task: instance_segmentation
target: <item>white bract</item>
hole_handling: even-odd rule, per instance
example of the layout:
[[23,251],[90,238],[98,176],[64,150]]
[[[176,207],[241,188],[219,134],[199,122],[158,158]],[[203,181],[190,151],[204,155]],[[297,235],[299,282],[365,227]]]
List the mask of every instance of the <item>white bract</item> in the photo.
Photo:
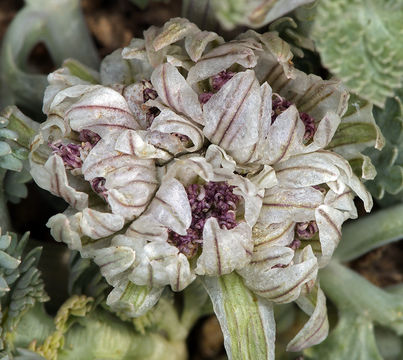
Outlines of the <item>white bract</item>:
[[141,287],[142,299],[127,309],[132,316],[139,316],[154,305],[166,285],[174,291],[181,291],[200,275],[214,277],[237,272],[251,291],[270,301],[284,303],[296,300],[310,302],[304,309],[313,317],[290,347],[295,351],[317,343],[326,336],[328,327],[323,292],[315,285],[318,269],[328,263],[340,239],[342,222],[357,215],[353,200],[355,194],[361,198],[367,211],[372,208],[372,199],[347,162],[337,153],[326,150],[346,109],[348,93],[337,81],[327,81],[292,68],[290,47],[273,33],[259,34],[250,30],[227,44],[216,34],[202,31],[184,19],[173,19],[161,28],[152,27],[144,33],[144,39],[134,39],[128,48],[116,51],[103,61],[100,73],[89,72],[100,84],[93,84],[78,76],[67,66],[49,75],[49,86],[45,95],[44,110],[48,117],[32,144],[31,161],[32,175],[39,186],[66,200],[70,207],[63,213],[52,217],[48,223],[53,236],[98,264],[104,277],[114,288],[106,302],[113,307],[122,308],[121,302],[134,285]]

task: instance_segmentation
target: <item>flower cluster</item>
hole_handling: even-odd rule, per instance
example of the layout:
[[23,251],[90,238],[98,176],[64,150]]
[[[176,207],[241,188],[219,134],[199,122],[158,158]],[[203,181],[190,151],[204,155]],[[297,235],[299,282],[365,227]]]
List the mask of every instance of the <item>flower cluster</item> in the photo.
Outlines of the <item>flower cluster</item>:
[[228,43],[215,33],[202,31],[185,19],[172,19],[161,28],[152,27],[144,33],[144,39],[134,39],[126,49],[116,51],[105,58],[98,73],[70,61],[61,69],[49,75],[49,86],[45,92],[44,111],[48,117],[31,146],[32,175],[39,185],[66,200],[70,206],[64,213],[53,216],[48,223],[53,236],[96,262],[107,280],[114,288],[108,298],[108,304],[115,306],[133,284],[147,288],[140,307],[131,309],[131,315],[139,315],[155,304],[166,284],[176,291],[181,291],[199,275],[219,276],[236,271],[243,279],[245,285],[257,295],[278,303],[290,302],[311,291],[315,283],[318,269],[328,263],[340,239],[342,222],[357,215],[353,199],[356,194],[361,198],[367,211],[372,207],[372,199],[352,170],[348,162],[335,152],[326,150],[346,109],[348,94],[340,83],[304,73],[293,68],[289,46],[273,33],[259,34],[251,30]]

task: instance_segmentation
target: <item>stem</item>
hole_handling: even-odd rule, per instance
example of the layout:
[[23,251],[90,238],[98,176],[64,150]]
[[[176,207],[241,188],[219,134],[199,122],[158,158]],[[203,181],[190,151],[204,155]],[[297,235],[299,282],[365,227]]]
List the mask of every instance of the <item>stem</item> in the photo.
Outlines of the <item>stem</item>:
[[403,204],[395,206],[382,210],[354,221],[343,226],[342,239],[335,253],[334,257],[343,262],[352,260],[378,247],[403,238]]
[[0,63],[0,107],[15,104],[25,107],[35,113],[40,113],[44,89],[47,85],[47,80],[45,75],[31,73],[27,61],[30,53],[34,46],[41,42],[45,43],[56,66],[60,66],[65,59],[74,58],[91,67],[98,68],[99,60],[96,50],[86,26],[80,7],[80,0],[28,0],[26,6],[19,12],[10,25],[4,38],[1,50]]
[[275,324],[273,313],[272,304],[256,296],[245,286],[241,277],[234,272],[230,274],[217,277],[204,277],[203,281],[209,295],[213,303],[214,310],[220,323],[223,332],[225,349],[230,360],[254,360],[258,359],[265,360],[270,360],[274,359]]
[[378,322],[382,325],[393,328],[399,333],[403,333],[403,303],[401,297],[389,293],[377,287],[355,272],[337,262],[332,261],[328,266],[320,271],[320,279],[321,287],[329,298],[337,305],[339,309],[350,309],[363,316]]

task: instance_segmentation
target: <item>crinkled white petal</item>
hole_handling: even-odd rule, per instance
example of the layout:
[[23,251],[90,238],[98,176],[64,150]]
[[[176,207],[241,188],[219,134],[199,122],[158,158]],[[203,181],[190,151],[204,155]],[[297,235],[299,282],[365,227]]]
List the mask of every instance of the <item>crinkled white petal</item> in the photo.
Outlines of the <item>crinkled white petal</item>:
[[94,261],[100,268],[101,273],[109,283],[113,286],[117,285],[118,281],[124,276],[120,275],[131,266],[134,262],[135,258],[135,252],[132,248],[124,246],[111,246],[106,248],[95,250],[93,254],[94,258]]
[[258,110],[261,104],[260,91],[260,87],[253,71],[249,70],[235,74],[216,94],[215,93],[203,107],[203,111],[205,127],[203,131],[206,137],[213,143],[218,145],[225,150],[231,150],[251,145],[257,142],[258,138]]
[[[149,78],[153,69],[148,62],[146,56],[144,56],[140,59],[139,58],[133,59],[124,59],[122,56],[122,49],[117,49],[102,60],[100,68],[101,83],[108,86],[116,84],[122,84],[127,85],[137,81]],[[137,45],[144,44],[144,40],[133,39],[131,45]],[[144,55],[145,55],[145,50],[143,47]]]
[[124,224],[124,219],[122,216],[105,212],[102,212],[88,208],[87,208],[82,211],[82,215],[80,221],[80,228],[83,234],[93,239],[98,239],[110,236],[123,228]]
[[174,178],[165,178],[162,182],[154,198],[150,204],[147,213],[152,215],[163,225],[171,229],[175,232],[181,235],[186,235],[186,232],[191,223],[192,218],[191,214],[191,210],[186,191],[183,185],[179,181]]
[[249,177],[249,180],[259,189],[267,189],[272,187],[278,184],[278,182],[275,171],[272,167],[268,165],[264,165],[263,169],[257,173]]
[[315,218],[319,231],[319,237],[321,248],[322,255],[319,260],[319,266],[322,267],[326,265],[330,261],[331,257],[339,242],[341,238],[341,227],[343,223],[349,216],[341,211],[326,205],[320,205],[315,211]]
[[330,111],[325,114],[325,115],[320,121],[318,125],[312,140],[312,143],[305,147],[304,152],[312,152],[320,149],[324,149],[328,145],[332,139],[342,119],[335,113]]
[[261,247],[280,246],[285,247],[291,244],[294,238],[294,229],[295,223],[291,220],[279,223],[266,224],[268,223],[258,223],[254,226],[253,230],[254,248],[257,251]]
[[187,118],[180,116],[168,108],[165,107],[160,109],[161,113],[154,119],[152,124],[149,129],[152,131],[158,131],[170,134],[175,133],[187,136],[191,141],[193,145],[183,149],[189,152],[193,152],[199,150],[203,146],[204,140],[204,136],[202,131],[199,126],[195,123],[188,120]]
[[165,287],[158,287],[150,288],[137,286],[126,279],[122,279],[118,284],[111,292],[106,299],[106,304],[116,311],[123,312],[128,316],[133,317],[138,317],[143,315],[155,305],[159,299]]
[[96,87],[93,91],[89,92],[84,95],[67,110],[65,116],[70,122],[71,128],[78,132],[84,129],[88,129],[98,134],[102,137],[109,137],[114,133],[127,129],[140,129],[140,125],[133,116],[127,103],[123,96],[113,89],[106,87]]
[[74,188],[70,186],[63,161],[59,155],[51,155],[44,165],[33,164],[31,167],[31,174],[37,184],[42,188],[49,191],[55,195],[61,197],[73,207],[79,210],[85,209],[88,205],[88,196],[86,193],[78,191]]
[[259,222],[264,223],[280,223],[289,220],[297,222],[302,222],[314,220],[315,209],[323,203],[323,194],[312,187],[296,188],[290,188],[275,186],[266,190],[263,200],[261,214],[260,212]]
[[243,198],[244,202],[244,218],[248,225],[252,227],[256,222],[258,218],[261,209],[264,190],[259,188],[255,186],[255,184],[245,177],[235,175],[232,179],[228,181],[229,185],[235,186],[233,193]]
[[305,127],[299,116],[298,110],[295,106],[291,106],[278,116],[268,130],[267,137],[265,143],[266,143],[263,150],[263,162],[270,164],[274,164],[286,160],[291,156],[302,152],[303,148],[303,138],[305,131]]
[[326,194],[324,201],[324,204],[341,211],[345,211],[349,213],[350,218],[358,218],[357,210],[353,201],[354,197],[353,191],[347,188],[344,192],[340,193],[339,194],[330,189]]
[[146,285],[152,287],[157,286],[170,285],[173,291],[180,291],[191,283],[195,278],[195,274],[190,270],[190,265],[186,257],[178,251],[176,247],[172,246],[165,242],[150,242],[144,246],[141,252],[138,252],[139,261],[129,276],[130,280],[139,285]]
[[215,218],[209,218],[206,222],[203,231],[203,250],[197,261],[197,265],[195,272],[200,275],[218,276],[229,273],[237,269],[241,269],[250,261],[253,248],[252,232],[250,226],[243,222],[239,224],[234,228],[230,230],[220,228]]
[[216,174],[217,174],[223,171],[220,169],[223,169],[227,175],[227,173],[233,173],[236,167],[236,163],[231,156],[230,156],[221,148],[215,144],[211,144],[206,150],[205,157],[206,161],[210,163],[213,167]]
[[116,142],[115,149],[120,152],[127,154],[133,155],[142,159],[157,159],[168,160],[172,158],[172,155],[161,149],[156,148],[156,147],[148,142],[147,139],[148,132],[144,131],[126,130],[119,136]]
[[270,86],[266,82],[260,86],[260,90],[261,102],[260,107],[258,110],[258,137],[257,142],[252,145],[244,147],[240,147],[231,151],[231,155],[236,159],[238,163],[243,164],[249,164],[262,159],[264,155],[264,150],[266,143],[266,141],[271,123],[272,99],[272,91]]
[[197,62],[201,57],[209,43],[214,42],[212,41],[223,43],[224,41],[222,37],[213,32],[203,31],[199,30],[186,37],[185,42],[185,48],[190,58],[193,62]]
[[170,166],[168,168],[166,175],[168,179],[169,177],[178,179],[184,186],[196,183],[199,177],[207,182],[212,181],[219,181],[220,174],[217,177],[211,164],[206,161],[206,159],[200,156],[193,156],[188,158],[180,159],[175,159],[174,163]]
[[190,86],[176,68],[170,64],[166,63],[157,67],[151,76],[151,81],[161,100],[174,111],[180,114],[184,114],[194,121],[201,124],[203,123],[201,106],[196,93]]
[[339,168],[326,157],[322,156],[322,153],[316,153],[303,154],[294,156],[285,161],[273,166],[276,171],[276,175],[279,182],[282,186],[293,187],[301,187],[312,186],[335,181],[339,178],[340,174]]
[[327,315],[326,298],[322,290],[318,286],[317,290],[306,296],[302,296],[297,300],[297,304],[304,310],[304,312],[311,316],[309,320],[291,341],[287,344],[287,351],[297,352],[320,343],[327,337],[329,330],[329,324]]
[[254,52],[261,50],[261,45],[257,42],[251,39],[246,39],[248,40],[235,41],[223,44],[217,47],[203,55],[189,72],[188,74],[187,81],[191,84],[198,82],[217,74],[222,71],[227,69],[234,64],[238,64],[246,68],[253,68],[257,62],[257,56]]
[[312,251],[309,245],[302,250],[301,260],[284,268],[274,268],[264,271],[245,273],[240,273],[244,278],[246,286],[247,286],[258,295],[277,303],[286,303],[296,300],[299,296],[303,287],[307,285],[316,279],[318,268],[317,260]]
[[294,252],[291,248],[282,246],[273,245],[271,246],[265,246],[255,247],[253,253],[252,258],[249,264],[242,269],[238,270],[238,273],[247,279],[252,278],[256,276],[261,276],[258,274],[264,273],[270,270],[276,266],[286,266],[290,264],[294,256]]
[[165,23],[162,30],[154,40],[153,45],[154,49],[157,51],[182,39],[189,35],[199,31],[196,25],[192,23],[188,20],[184,18],[173,18]]
[[129,227],[126,232],[126,234],[129,238],[134,239],[138,242],[143,241],[160,241],[165,242],[167,239],[167,231],[166,227],[160,224],[150,212],[144,214],[131,223]]
[[56,241],[64,243],[68,245],[69,249],[81,251],[82,247],[78,226],[78,222],[76,217],[67,216],[63,213],[59,213],[51,217],[48,221],[46,225],[50,230],[51,235]]

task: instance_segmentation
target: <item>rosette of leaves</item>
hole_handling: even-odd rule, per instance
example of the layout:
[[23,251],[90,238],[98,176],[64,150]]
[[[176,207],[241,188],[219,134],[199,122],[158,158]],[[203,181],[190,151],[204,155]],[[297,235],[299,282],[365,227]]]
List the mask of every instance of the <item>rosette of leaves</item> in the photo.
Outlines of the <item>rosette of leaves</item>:
[[[275,326],[271,304],[295,301],[311,317],[289,345],[288,350],[299,350],[323,340],[328,331],[325,298],[316,279],[318,269],[328,264],[341,236],[341,225],[346,219],[358,216],[353,201],[355,194],[362,198],[367,212],[372,207],[372,199],[345,159],[334,151],[327,149],[347,110],[349,94],[340,82],[306,74],[292,67],[290,47],[274,33],[259,34],[250,30],[229,43],[216,34],[201,30],[185,19],[175,18],[160,28],[152,27],[122,51],[118,50],[104,59],[99,73],[73,61],[67,61],[62,68],[49,75],[49,85],[45,93],[44,110],[48,116],[32,143],[31,172],[37,184],[68,202],[70,208],[48,220],[52,235],[86,258],[92,258],[100,267],[102,275],[113,288],[106,301],[114,310],[132,317],[141,316],[156,303],[167,285],[174,291],[182,291],[198,278],[203,281],[223,328],[228,356],[235,358],[273,358]],[[374,136],[362,142],[376,143]]]
[[24,251],[30,235],[27,233],[19,239],[15,233],[6,233],[0,237],[0,283],[1,287],[0,292],[1,300],[1,348],[3,355],[14,350],[13,344],[16,329],[23,317],[35,304],[47,301],[48,297],[44,290],[44,284],[37,266],[41,253],[42,249],[38,247],[31,250],[25,254]]
[[309,20],[312,27],[309,34],[315,42],[323,63],[334,75],[343,80],[350,89],[364,98],[380,107],[384,107],[386,99],[393,96],[395,90],[401,86],[403,71],[403,44],[401,40],[403,33],[401,22],[403,15],[403,3],[398,0],[367,1],[361,0],[323,0],[317,2],[314,11]]
[[27,166],[27,161],[30,141],[39,125],[26,116],[14,106],[9,106],[0,113],[0,137],[4,141],[0,141],[0,167],[3,189],[6,199],[15,203],[19,201],[19,199],[27,196],[27,191],[25,183],[31,179]]
[[379,153],[369,149],[365,152],[371,159],[377,170],[378,175],[374,180],[368,183],[368,187],[372,193],[379,201],[380,205],[387,206],[403,201],[403,107],[402,103],[403,99],[403,91],[400,90],[395,97],[387,99],[384,110],[375,106],[374,111],[375,118],[385,137],[385,148]]

